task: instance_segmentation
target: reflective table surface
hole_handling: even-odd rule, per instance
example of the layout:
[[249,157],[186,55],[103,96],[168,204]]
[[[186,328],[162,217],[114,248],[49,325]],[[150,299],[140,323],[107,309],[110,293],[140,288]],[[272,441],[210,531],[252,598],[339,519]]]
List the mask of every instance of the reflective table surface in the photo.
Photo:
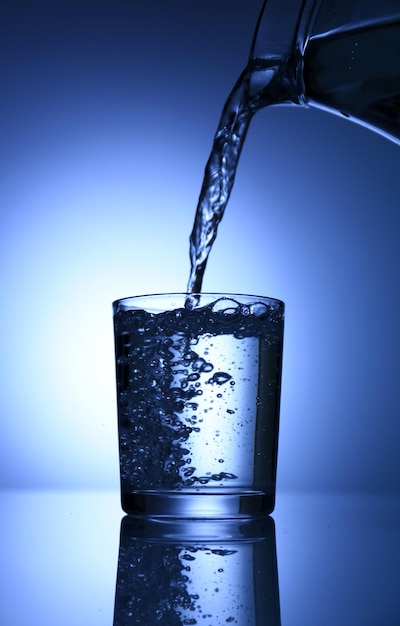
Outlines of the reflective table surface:
[[128,626],[132,624],[152,625],[261,626],[400,626],[400,497],[370,495],[278,494],[276,509],[272,517],[243,522],[165,522],[127,518],[120,509],[118,492],[4,491],[0,493],[1,518],[0,623],[6,626],[22,626],[36,624],[43,626]]

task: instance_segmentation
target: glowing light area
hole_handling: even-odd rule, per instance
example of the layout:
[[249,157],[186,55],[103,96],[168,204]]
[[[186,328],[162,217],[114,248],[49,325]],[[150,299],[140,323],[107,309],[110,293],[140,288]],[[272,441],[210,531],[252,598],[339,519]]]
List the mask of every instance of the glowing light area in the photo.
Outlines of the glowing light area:
[[[0,267],[3,303],[1,310],[2,348],[0,352],[0,436],[3,443],[0,458],[0,484],[9,487],[119,487],[111,302],[116,298],[142,293],[185,290],[189,271],[188,242],[203,170],[220,107],[240,65],[241,51],[224,57],[225,68],[233,65],[224,87],[219,74],[217,90],[210,88],[208,67],[224,48],[216,33],[226,21],[223,10],[213,11],[214,21],[201,5],[187,14],[187,28],[181,28],[182,5],[158,6],[157,34],[153,32],[154,6],[132,7],[124,3],[62,2],[55,4],[40,0],[34,4],[21,0],[3,7],[0,34],[6,62],[1,69],[2,98],[0,169]],[[215,30],[208,48],[210,63],[203,64],[204,26]],[[197,35],[200,54],[181,54],[191,48]],[[230,34],[241,32],[244,23],[237,22]],[[255,15],[248,17],[251,30],[254,26]],[[164,68],[160,73],[160,51]],[[221,291],[224,281],[216,280]]]
[[[111,301],[119,296],[178,287],[184,289],[188,267],[182,260],[187,259],[189,221],[184,223],[184,233],[178,223],[174,229],[176,233],[175,256],[168,254],[160,212],[167,197],[179,200],[173,189],[159,176],[160,191],[150,194],[133,192],[134,184],[122,170],[129,161],[128,155],[119,156],[121,167],[102,162],[91,152],[83,156],[40,164],[29,182],[25,179],[23,189],[13,188],[9,196],[9,211],[3,219],[1,254],[3,295],[5,303],[0,318],[4,333],[1,356],[2,411],[6,418],[1,426],[9,445],[2,456],[2,478],[12,485],[96,484],[108,486],[118,484],[114,362]],[[115,146],[104,145],[101,153],[115,155]],[[84,166],[86,160],[90,161],[95,173]],[[132,195],[140,209],[132,209]]]
[[112,624],[121,514],[117,494],[108,492],[22,491],[0,493],[2,514],[0,525],[0,545],[3,566],[0,571],[0,582],[2,587],[1,620],[3,624],[40,624],[44,626],[94,625],[103,626]]
[[[154,30],[154,3],[112,3],[70,2],[16,2],[1,7],[0,36],[6,60],[1,69],[2,97],[0,123],[0,272],[2,303],[0,311],[0,482],[1,486],[119,487],[111,303],[116,298],[143,293],[184,290],[188,279],[188,242],[203,171],[223,102],[245,61],[260,2],[230,3],[228,18],[224,3],[207,0],[188,9],[183,2],[157,3],[157,26]],[[205,272],[204,291],[265,294],[287,302],[277,494],[282,489],[399,490],[398,356],[400,349],[398,270],[400,264],[399,149],[378,136],[325,113],[293,107],[260,112],[253,120],[240,162],[234,192]]]

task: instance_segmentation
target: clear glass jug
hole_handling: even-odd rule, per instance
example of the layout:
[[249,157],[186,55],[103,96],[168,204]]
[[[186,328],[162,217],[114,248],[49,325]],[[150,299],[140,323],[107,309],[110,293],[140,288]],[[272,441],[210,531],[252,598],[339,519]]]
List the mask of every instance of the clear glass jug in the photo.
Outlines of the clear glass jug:
[[254,113],[264,107],[288,104],[318,107],[337,114],[368,127],[400,145],[400,0],[265,0],[258,22],[248,63],[226,101],[207,164],[190,241],[191,270],[187,291],[191,293],[200,293],[206,263],[233,186],[238,163],[248,128]]
[[400,0],[284,0],[266,0],[261,11],[252,46],[248,68],[249,74],[249,95],[255,110],[267,105],[291,103],[321,108],[340,115],[368,127],[400,144]]

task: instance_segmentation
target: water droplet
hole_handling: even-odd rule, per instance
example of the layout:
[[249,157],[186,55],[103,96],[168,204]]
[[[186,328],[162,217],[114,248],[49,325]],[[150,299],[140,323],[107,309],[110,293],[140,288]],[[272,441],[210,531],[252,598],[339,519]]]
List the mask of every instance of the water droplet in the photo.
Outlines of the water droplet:
[[200,371],[201,373],[206,372],[204,373],[210,372],[213,370],[214,366],[210,363],[203,363],[205,364],[201,366]]
[[201,367],[205,364],[205,360],[203,358],[199,358],[192,362],[192,369],[195,370],[200,370]]
[[225,383],[230,380],[231,380],[232,376],[227,373],[223,372],[217,372],[207,381],[210,385],[215,383],[219,385],[221,385]]
[[267,305],[263,303],[259,302],[255,303],[250,306],[250,310],[251,314],[252,314],[258,318],[260,318],[264,316],[268,313],[269,309]]
[[211,308],[213,312],[218,312],[223,313],[227,315],[232,315],[238,311],[240,307],[239,303],[235,300],[227,297],[222,297],[214,302]]

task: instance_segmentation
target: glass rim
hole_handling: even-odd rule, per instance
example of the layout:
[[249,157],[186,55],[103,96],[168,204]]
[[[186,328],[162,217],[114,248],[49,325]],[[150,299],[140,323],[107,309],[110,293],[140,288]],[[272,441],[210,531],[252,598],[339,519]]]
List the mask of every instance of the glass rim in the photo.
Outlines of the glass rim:
[[285,307],[285,303],[281,299],[269,296],[264,296],[255,294],[251,294],[227,292],[207,292],[203,291],[201,292],[163,292],[130,296],[116,299],[112,303],[113,306],[117,306],[123,302],[139,300],[145,298],[156,298],[179,297],[183,298],[198,297],[202,298],[203,297],[210,298],[208,297],[225,298],[243,298],[261,300],[267,300],[276,304],[281,307]]

